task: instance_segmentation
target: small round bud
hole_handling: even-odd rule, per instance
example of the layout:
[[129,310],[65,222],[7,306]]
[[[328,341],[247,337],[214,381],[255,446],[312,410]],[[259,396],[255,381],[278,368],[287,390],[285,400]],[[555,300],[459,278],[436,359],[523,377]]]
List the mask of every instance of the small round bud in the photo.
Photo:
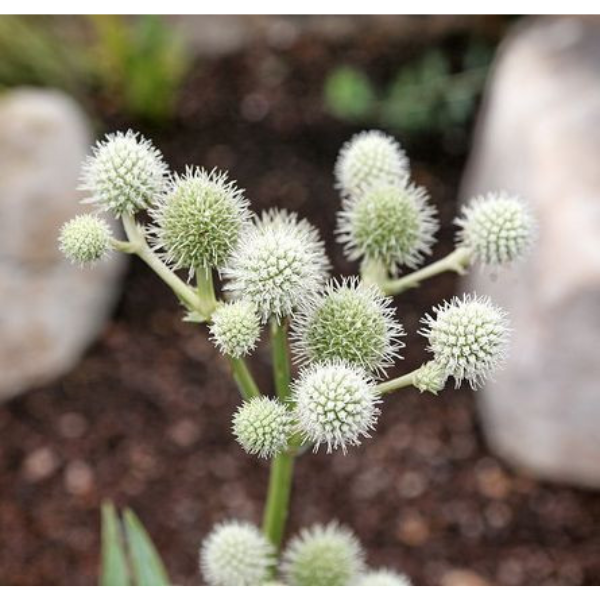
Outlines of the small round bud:
[[465,295],[462,299],[455,298],[434,309],[434,316],[426,315],[421,321],[426,325],[419,333],[428,338],[429,343],[428,350],[433,353],[435,362],[447,376],[453,376],[458,387],[465,378],[474,389],[480,386],[505,359],[509,336],[509,330],[505,312],[493,305],[489,298]]
[[203,542],[200,553],[200,568],[205,580],[209,585],[218,586],[257,586],[270,578],[270,570],[275,564],[275,550],[258,528],[252,524],[235,521],[228,521],[217,525]]
[[229,280],[224,289],[232,292],[235,297],[244,297],[252,301],[257,308],[263,322],[272,316],[278,319],[290,315],[300,302],[315,293],[324,282],[329,266],[323,243],[319,238],[317,230],[304,220],[298,220],[296,214],[273,210],[266,213],[246,230],[228,265],[222,270],[222,274]]
[[463,207],[460,217],[454,221],[460,228],[457,237],[458,244],[471,250],[475,258],[487,265],[505,265],[521,258],[530,250],[535,239],[536,231],[535,220],[527,204],[517,197],[502,193],[476,197]]
[[447,379],[447,375],[444,369],[434,361],[429,361],[421,366],[415,374],[413,384],[421,393],[428,392],[436,395],[444,389]]
[[254,350],[260,335],[260,320],[253,304],[249,300],[242,299],[229,303],[219,305],[213,313],[210,328],[211,338],[219,350],[225,355],[237,358],[245,356]]
[[164,192],[166,188],[168,168],[160,152],[148,140],[130,130],[126,133],[119,132],[107,135],[104,141],[98,142],[93,151],[93,155],[87,158],[83,165],[81,189],[90,193],[91,197],[85,201],[97,204],[102,210],[109,211],[118,217],[124,214],[132,214],[151,207]]
[[344,200],[343,210],[338,213],[338,241],[345,245],[345,252],[350,260],[364,259],[368,260],[381,261],[390,272],[396,273],[399,267],[407,266],[412,269],[416,268],[431,251],[438,227],[435,208],[429,204],[427,192],[422,188],[409,184],[404,186],[400,185],[377,185],[358,197]]
[[360,437],[370,437],[369,431],[373,429],[380,411],[376,406],[379,402],[373,381],[359,368],[351,366],[340,361],[332,361],[322,364],[314,364],[303,370],[293,387],[292,399],[296,404],[295,411],[301,433],[305,440],[315,445],[316,452],[321,444],[327,445],[327,452],[340,448],[345,452],[348,445],[360,445]]
[[385,569],[370,570],[356,580],[356,585],[361,586],[410,586],[411,584],[409,579],[406,575],[384,568]]
[[188,167],[185,176],[174,176],[170,189],[155,209],[151,213],[156,223],[153,231],[156,237],[156,249],[164,249],[167,261],[179,268],[195,269],[200,267],[219,268],[223,266],[238,243],[243,229],[250,219],[249,202],[233,182],[228,181],[226,174],[214,170],[210,172],[197,168],[193,169]]
[[233,420],[233,432],[239,443],[247,453],[257,455],[261,458],[271,458],[286,449],[292,430],[292,414],[281,402],[264,397],[256,397],[247,401],[237,410]]
[[84,214],[73,218],[62,226],[59,238],[59,247],[63,254],[74,264],[85,265],[94,263],[104,258],[110,250],[112,233],[108,224],[103,220],[92,214]]
[[356,277],[335,282],[330,282],[322,293],[305,303],[292,322],[292,336],[294,352],[302,363],[323,362],[332,359],[341,359],[349,364],[361,367],[368,371],[385,373],[385,369],[393,365],[394,358],[399,358],[399,351],[404,345],[400,340],[404,333],[401,325],[394,320],[395,311],[391,305],[392,300],[382,295],[376,287],[362,283]]
[[354,195],[371,187],[378,184],[400,184],[409,177],[409,162],[404,152],[396,140],[380,131],[372,130],[357,134],[344,144],[338,156],[334,171],[337,186],[344,195]]
[[283,555],[281,569],[285,581],[288,585],[301,586],[347,586],[360,575],[364,568],[364,553],[359,542],[354,534],[347,528],[333,522],[325,526],[319,524],[301,531],[289,544]]

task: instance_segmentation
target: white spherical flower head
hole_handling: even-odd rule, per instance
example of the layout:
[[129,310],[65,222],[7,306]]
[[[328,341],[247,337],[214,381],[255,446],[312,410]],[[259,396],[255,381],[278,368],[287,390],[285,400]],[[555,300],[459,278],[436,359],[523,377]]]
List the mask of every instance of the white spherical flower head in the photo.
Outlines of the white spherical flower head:
[[94,203],[103,210],[110,211],[118,217],[124,214],[132,214],[151,207],[166,190],[168,169],[160,152],[146,139],[130,130],[126,133],[119,132],[107,135],[105,139],[97,143],[91,156],[83,164],[81,189],[88,192],[91,196],[85,201]]
[[364,552],[355,535],[347,528],[334,522],[325,526],[319,524],[301,531],[299,535],[292,539],[283,555],[281,569],[284,580],[288,585],[301,586],[348,586],[364,571]]
[[304,220],[298,220],[296,214],[273,210],[266,213],[246,230],[228,265],[221,272],[228,281],[224,288],[232,292],[235,297],[246,297],[255,304],[263,322],[272,316],[279,319],[290,315],[302,300],[314,294],[324,282],[329,266],[323,243],[319,238],[317,230]]
[[394,320],[395,311],[391,305],[392,299],[383,296],[375,286],[363,284],[356,278],[330,282],[322,293],[304,304],[292,323],[292,336],[294,352],[302,363],[321,362],[333,359],[340,359],[371,372],[385,373],[385,369],[393,365],[394,358],[399,358],[399,351],[404,345],[400,340],[404,333],[401,325]]
[[411,586],[410,580],[406,575],[398,573],[389,569],[381,568],[383,569],[372,570],[367,572],[356,580],[356,585],[361,586]]
[[184,176],[175,176],[168,192],[155,209],[151,213],[156,223],[153,231],[156,237],[156,247],[165,251],[167,260],[177,268],[195,269],[200,267],[219,268],[224,265],[237,245],[243,230],[250,220],[249,203],[240,189],[236,187],[234,182],[228,180],[227,175],[216,170],[209,172],[202,169],[188,168]]
[[100,261],[110,252],[112,232],[108,224],[102,219],[90,214],[84,214],[76,217],[66,223],[62,226],[59,238],[59,246],[61,251],[72,263],[80,265],[88,265]]
[[377,407],[379,400],[373,382],[363,370],[340,361],[332,361],[322,364],[314,364],[303,370],[293,387],[292,398],[295,403],[295,411],[299,429],[305,440],[315,445],[315,452],[323,443],[327,448],[328,453],[340,447],[346,453],[347,446],[359,445],[362,437],[370,437],[369,431],[373,429],[380,411]]
[[532,248],[536,235],[536,223],[529,206],[520,198],[503,193],[492,194],[474,198],[462,208],[461,214],[455,221],[460,228],[457,237],[458,244],[472,251],[474,257],[486,265],[498,266],[508,264],[523,257]]
[[209,585],[218,586],[252,586],[259,585],[268,580],[270,575],[270,570],[275,564],[275,550],[258,528],[252,524],[235,521],[229,521],[217,525],[203,542],[200,553],[200,568],[205,580]]
[[247,401],[238,409],[233,418],[233,432],[238,441],[245,451],[250,454],[255,454],[262,458],[270,458],[278,454],[287,448],[289,438],[292,432],[292,415],[285,405],[276,400],[265,397],[257,397]]
[[422,321],[426,326],[419,332],[429,340],[429,350],[433,353],[435,363],[444,370],[445,374],[455,379],[457,387],[466,379],[474,389],[480,386],[505,359],[509,337],[509,329],[504,311],[494,306],[489,298],[465,295],[462,299],[456,298],[434,309],[434,316],[427,315]]
[[404,152],[397,141],[393,138],[380,131],[372,130],[357,134],[344,144],[338,156],[334,171],[337,186],[344,195],[355,195],[377,184],[399,184],[405,181],[409,175],[409,162]]
[[396,273],[400,267],[416,268],[431,251],[438,228],[435,208],[429,202],[429,197],[424,188],[409,185],[381,185],[372,188],[357,198],[344,200],[343,210],[338,213],[338,241],[344,244],[346,254],[350,260],[363,259],[381,261],[390,272]]
[[209,327],[211,338],[219,350],[225,355],[235,358],[240,358],[247,355],[254,350],[260,335],[260,319],[253,304],[249,300],[241,299],[236,301],[219,305],[212,315],[212,322]]

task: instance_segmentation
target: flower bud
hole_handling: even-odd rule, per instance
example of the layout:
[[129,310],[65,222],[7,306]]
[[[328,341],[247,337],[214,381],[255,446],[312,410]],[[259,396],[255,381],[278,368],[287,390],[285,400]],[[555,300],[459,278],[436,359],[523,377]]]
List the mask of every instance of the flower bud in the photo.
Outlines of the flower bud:
[[218,586],[255,586],[267,581],[270,575],[270,570],[275,563],[275,550],[258,528],[252,524],[235,521],[228,521],[217,525],[202,544],[200,555],[200,567],[205,580],[209,585]]
[[210,332],[211,338],[219,350],[225,355],[237,358],[245,356],[254,350],[260,335],[260,320],[253,304],[249,300],[241,299],[233,302],[219,305],[212,314],[212,322],[210,326]]
[[299,535],[292,539],[283,555],[281,570],[285,581],[288,585],[301,586],[348,586],[364,569],[364,553],[359,542],[354,534],[347,528],[333,522],[325,526],[318,525],[302,530]]
[[75,217],[62,226],[59,238],[59,247],[63,254],[74,264],[86,265],[98,262],[106,256],[110,250],[112,233],[110,227],[103,219],[91,214],[84,214]]
[[436,395],[444,389],[447,380],[447,376],[444,369],[434,361],[429,361],[421,366],[414,375],[414,380],[413,384],[421,393],[428,392]]

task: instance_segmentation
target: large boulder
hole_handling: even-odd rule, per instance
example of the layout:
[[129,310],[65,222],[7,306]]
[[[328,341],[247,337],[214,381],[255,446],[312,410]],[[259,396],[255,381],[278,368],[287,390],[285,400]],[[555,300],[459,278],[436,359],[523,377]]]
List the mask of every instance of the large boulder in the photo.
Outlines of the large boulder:
[[55,378],[73,367],[104,324],[114,302],[123,265],[122,257],[114,257],[93,269],[84,270],[70,265],[58,251],[57,240],[61,223],[83,211],[77,189],[81,163],[89,150],[91,139],[90,124],[76,103],[62,93],[22,89],[0,95],[0,401]]
[[474,270],[468,286],[490,295],[509,312],[514,329],[511,356],[506,369],[480,395],[479,404],[486,434],[493,448],[505,459],[546,479],[600,487],[600,88],[600,22],[563,18],[533,20],[517,29],[504,44],[492,76],[462,192],[463,199],[488,190],[501,189],[517,193],[532,203],[539,220],[539,239],[536,250],[528,260],[509,271],[495,274]]

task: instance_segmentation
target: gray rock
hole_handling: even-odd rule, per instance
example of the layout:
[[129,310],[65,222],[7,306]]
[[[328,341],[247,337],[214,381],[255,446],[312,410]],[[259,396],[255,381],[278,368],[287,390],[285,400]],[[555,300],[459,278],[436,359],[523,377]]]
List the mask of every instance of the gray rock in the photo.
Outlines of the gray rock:
[[77,188],[81,162],[89,150],[91,139],[90,125],[79,107],[69,97],[57,92],[22,89],[0,95],[0,401],[47,382],[71,369],[102,327],[113,305],[123,264],[121,257],[113,257],[90,271],[69,265],[58,250],[57,239],[62,223],[85,210],[79,203]]
[[463,198],[489,190],[502,189],[520,194],[532,203],[539,219],[540,235],[535,253],[517,268],[491,276],[481,271],[473,273],[469,286],[491,296],[509,311],[514,330],[510,361],[504,371],[479,396],[484,428],[492,447],[508,461],[546,479],[600,487],[600,209],[600,135],[600,24],[596,21],[563,18],[535,20],[518,29],[504,44],[491,81],[462,193]]

